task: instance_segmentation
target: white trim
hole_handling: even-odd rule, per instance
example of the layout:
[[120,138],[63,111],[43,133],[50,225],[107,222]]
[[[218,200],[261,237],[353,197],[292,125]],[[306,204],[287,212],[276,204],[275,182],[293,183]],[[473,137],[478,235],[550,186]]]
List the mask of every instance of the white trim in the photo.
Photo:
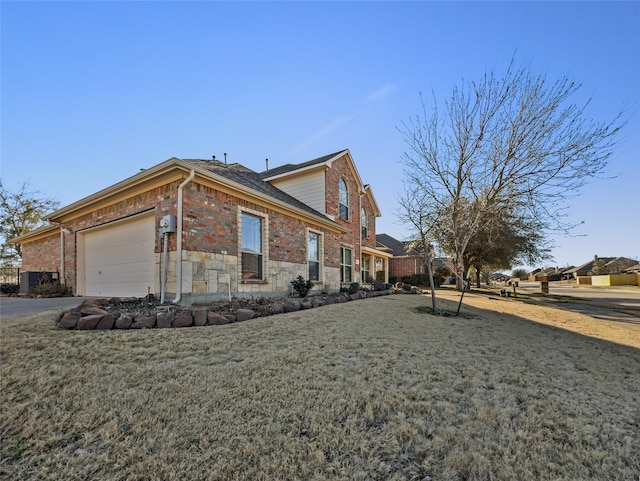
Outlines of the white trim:
[[[269,218],[268,214],[252,209],[241,206],[238,206],[237,222],[238,228],[238,275],[239,283],[246,282],[268,282],[268,271],[267,267],[269,264]],[[261,219],[261,241],[262,271],[261,279],[253,279],[243,280],[242,275],[242,214],[247,214]]]

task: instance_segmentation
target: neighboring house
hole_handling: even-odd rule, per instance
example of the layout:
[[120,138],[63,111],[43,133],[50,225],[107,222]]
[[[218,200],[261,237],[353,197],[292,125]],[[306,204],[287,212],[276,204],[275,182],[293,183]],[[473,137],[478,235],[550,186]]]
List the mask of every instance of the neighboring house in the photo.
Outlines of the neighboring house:
[[640,275],[640,263],[638,263],[634,265],[628,267],[623,270],[624,273],[639,273]]
[[558,281],[562,280],[571,279],[570,271],[574,268],[566,268],[550,267],[552,268],[537,269],[530,274],[528,280],[531,281]]
[[591,275],[594,265],[595,260],[604,261],[604,266],[608,274],[616,274],[624,272],[627,268],[637,264],[636,260],[623,257],[598,257],[581,265],[565,271],[565,274],[571,278],[577,279],[579,277]]
[[380,271],[387,282],[390,253],[375,248],[375,219],[381,215],[370,187],[362,182],[349,151],[345,150],[300,164],[291,164],[258,173],[240,165],[217,161],[172,158],[51,214],[46,219],[52,224],[12,240],[23,245],[22,271],[57,271],[76,295],[109,297],[116,296],[175,295],[174,302],[179,302],[184,295],[192,298],[288,294],[292,282],[298,275],[314,281],[316,290],[331,292]]
[[[424,252],[420,249],[414,247],[414,243],[400,241],[386,234],[377,234],[376,239],[379,249],[387,251],[394,255],[389,260],[389,277],[398,279],[405,276],[426,273]],[[446,269],[449,276],[455,272],[455,267],[452,262],[444,259],[436,258],[433,263],[433,270]]]

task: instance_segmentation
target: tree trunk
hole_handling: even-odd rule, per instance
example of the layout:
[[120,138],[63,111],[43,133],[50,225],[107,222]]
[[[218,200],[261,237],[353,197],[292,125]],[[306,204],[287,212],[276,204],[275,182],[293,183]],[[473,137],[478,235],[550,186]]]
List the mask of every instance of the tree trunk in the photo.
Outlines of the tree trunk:
[[432,314],[436,315],[436,304],[435,289],[430,254],[427,248],[426,263],[427,267],[432,300]]

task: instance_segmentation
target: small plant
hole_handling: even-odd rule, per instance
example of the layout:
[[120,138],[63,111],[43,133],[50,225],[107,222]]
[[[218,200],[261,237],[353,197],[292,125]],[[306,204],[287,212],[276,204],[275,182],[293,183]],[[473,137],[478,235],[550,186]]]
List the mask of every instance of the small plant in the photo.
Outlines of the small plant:
[[313,283],[310,279],[305,280],[301,275],[298,275],[296,279],[291,282],[293,290],[298,296],[302,298],[306,296],[313,287]]
[[354,294],[358,292],[360,288],[360,287],[359,283],[355,282],[352,282],[349,287],[348,290],[349,294]]
[[71,289],[67,286],[62,284],[57,280],[49,282],[41,282],[36,286],[32,287],[29,293],[30,296],[53,297],[64,297],[72,295]]

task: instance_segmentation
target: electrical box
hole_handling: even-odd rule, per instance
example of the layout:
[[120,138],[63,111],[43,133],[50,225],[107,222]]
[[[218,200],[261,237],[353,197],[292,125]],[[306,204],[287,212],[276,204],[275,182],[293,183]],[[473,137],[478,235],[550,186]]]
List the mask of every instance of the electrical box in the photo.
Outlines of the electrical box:
[[164,215],[160,220],[159,224],[161,233],[176,233],[176,215]]

